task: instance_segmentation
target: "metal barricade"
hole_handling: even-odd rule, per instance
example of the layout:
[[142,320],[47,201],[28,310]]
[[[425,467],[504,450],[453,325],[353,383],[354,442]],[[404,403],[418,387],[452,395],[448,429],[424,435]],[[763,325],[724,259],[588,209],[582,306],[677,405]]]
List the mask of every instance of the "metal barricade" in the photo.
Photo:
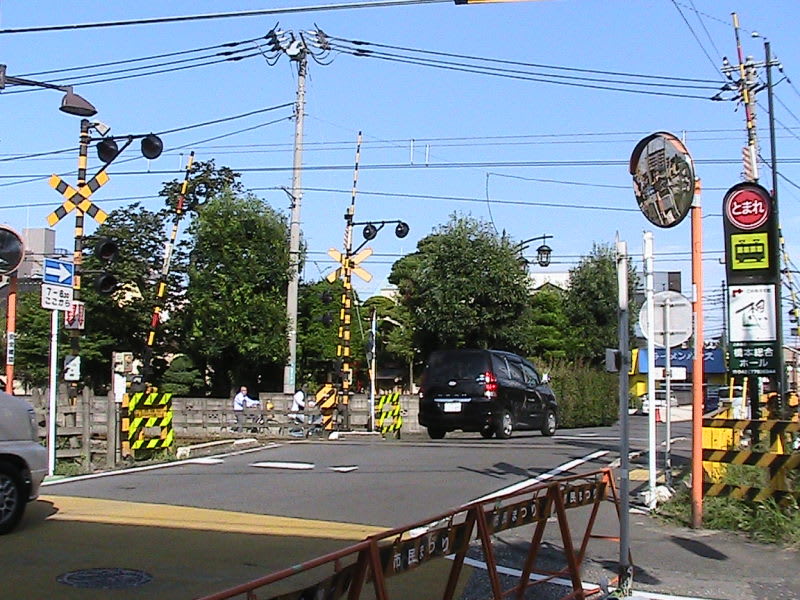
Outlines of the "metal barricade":
[[[597,592],[598,588],[584,589],[580,571],[590,539],[597,538],[619,541],[618,536],[596,535],[593,530],[602,502],[611,499],[618,518],[618,499],[611,470],[606,468],[594,472],[551,480],[494,498],[476,501],[428,519],[374,535],[344,549],[318,557],[224,591],[206,596],[198,600],[225,600],[235,598],[282,600],[302,600],[308,598],[335,600],[346,597],[350,600],[361,598],[367,586],[372,588],[372,595],[379,600],[389,600],[387,580],[399,576],[409,576],[426,563],[451,556],[452,563],[441,593],[442,600],[453,600],[472,540],[479,544],[487,570],[492,596],[496,600],[507,597],[522,599],[527,588],[566,576],[573,590],[562,598],[583,599]],[[525,525],[534,525],[529,549],[518,582],[509,589],[502,589],[493,540],[493,535]],[[547,524],[554,517],[558,525],[566,567],[556,572],[537,570],[537,560]],[[573,540],[568,518],[569,510],[578,507],[592,507],[588,522],[577,544]],[[298,580],[297,589],[275,593],[274,586]]]

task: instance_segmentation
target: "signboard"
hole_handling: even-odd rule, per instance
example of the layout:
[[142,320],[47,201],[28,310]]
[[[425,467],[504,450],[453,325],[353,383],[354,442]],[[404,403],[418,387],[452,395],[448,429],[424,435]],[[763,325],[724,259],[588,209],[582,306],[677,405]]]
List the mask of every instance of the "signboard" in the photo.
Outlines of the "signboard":
[[695,177],[691,156],[683,143],[675,136],[666,132],[657,132],[641,140],[634,149],[630,161],[629,170],[633,178],[633,188],[640,210],[650,222],[659,227],[668,228],[678,225],[687,215],[694,199]]
[[65,318],[65,329],[72,329],[83,330],[85,326],[85,305],[83,302],[73,301],[65,312],[64,316]]
[[[670,372],[670,379],[677,381],[685,381],[687,378],[687,367],[671,367]],[[662,380],[666,379],[666,371],[665,367],[654,367],[655,380]]]
[[730,285],[742,283],[776,283],[780,281],[779,262],[779,243],[775,231],[773,199],[767,190],[758,184],[747,182],[737,184],[728,190],[723,200],[723,214],[727,278]]
[[48,284],[65,286],[69,287],[73,287],[74,281],[74,267],[73,263],[49,258],[45,258],[43,268],[43,282]]
[[693,332],[693,319],[691,302],[685,297],[675,291],[665,291],[654,294],[654,318],[650,317],[646,304],[641,307],[639,315],[639,324],[645,339],[654,334],[654,344],[659,347],[665,347],[668,339],[670,347],[679,346],[690,338]]
[[16,332],[7,332],[7,344],[6,365],[15,365],[15,352]]
[[80,356],[69,355],[64,358],[64,380],[72,382],[79,381],[80,379],[80,371],[81,365]]
[[41,287],[41,306],[46,309],[53,310],[61,310],[65,311],[69,309],[73,302],[73,288],[43,283]]
[[757,375],[761,376],[778,374],[780,367],[780,344],[778,340],[776,304],[776,287],[773,283],[762,285],[736,285],[729,288],[730,357],[729,368],[732,375]]

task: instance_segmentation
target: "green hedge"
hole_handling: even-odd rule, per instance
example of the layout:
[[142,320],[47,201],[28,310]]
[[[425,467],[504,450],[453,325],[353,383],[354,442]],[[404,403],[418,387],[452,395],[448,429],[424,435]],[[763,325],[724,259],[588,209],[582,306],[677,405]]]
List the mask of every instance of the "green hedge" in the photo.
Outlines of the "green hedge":
[[551,380],[550,384],[556,395],[559,405],[559,428],[569,428],[611,425],[618,420],[618,375],[604,372],[585,364],[562,361],[547,365],[540,361],[535,363],[540,366],[540,371],[549,373]]

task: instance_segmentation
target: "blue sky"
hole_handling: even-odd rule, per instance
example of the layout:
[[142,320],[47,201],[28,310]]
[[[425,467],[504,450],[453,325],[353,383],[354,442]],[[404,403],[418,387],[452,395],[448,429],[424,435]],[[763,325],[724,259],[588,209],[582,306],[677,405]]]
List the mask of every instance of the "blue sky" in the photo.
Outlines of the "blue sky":
[[[741,180],[741,147],[746,143],[744,113],[734,102],[639,94],[467,73],[333,53],[327,66],[310,62],[306,105],[302,227],[310,252],[304,278],[315,280],[333,268],[326,249],[341,248],[345,210],[350,201],[357,132],[363,131],[356,215],[357,221],[402,219],[411,226],[409,237],[399,241],[387,227],[371,244],[376,254],[363,264],[375,277],[370,284],[355,282],[363,298],[385,286],[390,264],[457,211],[487,220],[517,240],[552,234],[552,271],[567,271],[597,243],[611,243],[618,231],[639,266],[643,231],[652,228],[636,207],[626,163],[637,141],[655,130],[684,136],[703,182],[705,283],[710,310],[723,278],[721,203],[725,190]],[[479,6],[440,4],[342,10],[152,25],[35,33],[0,33],[0,63],[8,64],[8,74],[55,82],[73,75],[37,73],[188,50],[263,36],[276,24],[293,32],[318,27],[333,37],[436,52],[587,70],[703,80],[716,83],[673,82],[655,90],[710,98],[723,79],[719,71],[723,54],[737,63],[731,12],[739,13],[744,53],[763,61],[763,40],[750,37],[753,30],[768,37],[790,80],[777,86],[779,172],[800,186],[800,41],[790,26],[800,15],[795,0],[740,4],[723,0],[544,0]],[[75,89],[100,109],[97,117],[117,134],[159,132],[294,102],[297,73],[285,55],[272,67],[260,55],[242,61],[97,84],[75,82]],[[279,188],[291,186],[293,124],[290,107],[212,126],[164,135],[165,153],[149,164],[131,147],[108,169],[112,180],[92,198],[107,211],[129,204],[135,196],[148,208],[159,209],[161,182],[180,176],[188,152],[243,172],[242,182],[276,209],[288,213],[288,196]],[[29,27],[323,4],[293,0],[267,2],[61,2],[0,1],[0,31]],[[77,147],[78,119],[57,111],[60,94],[46,90],[20,93],[17,86],[0,94],[0,159]],[[46,183],[53,171],[73,182],[77,151],[52,156],[0,162],[0,221],[17,228],[46,226],[45,215],[58,206],[60,198]],[[684,293],[690,293],[689,219],[674,229],[655,229],[656,269],[684,272]],[[782,226],[791,255],[799,248],[794,237],[800,218],[800,188],[784,181],[779,189]],[[761,155],[769,157],[765,93],[758,95]],[[56,226],[58,247],[71,247],[74,223],[70,217]],[[561,70],[552,73],[601,79],[583,84],[606,86],[611,75]],[[721,330],[721,313],[707,315],[709,334]],[[276,120],[282,121],[209,142],[200,141]],[[770,172],[762,167],[762,180],[769,188]],[[90,173],[99,168],[92,152]]]

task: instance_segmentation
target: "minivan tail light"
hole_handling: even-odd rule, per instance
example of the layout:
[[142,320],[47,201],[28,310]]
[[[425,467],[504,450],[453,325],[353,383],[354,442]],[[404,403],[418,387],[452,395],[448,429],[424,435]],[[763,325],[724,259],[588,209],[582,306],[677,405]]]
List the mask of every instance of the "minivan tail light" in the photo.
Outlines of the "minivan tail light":
[[487,398],[492,398],[496,397],[497,393],[498,385],[496,377],[492,371],[486,371],[483,376],[485,389],[484,394]]

